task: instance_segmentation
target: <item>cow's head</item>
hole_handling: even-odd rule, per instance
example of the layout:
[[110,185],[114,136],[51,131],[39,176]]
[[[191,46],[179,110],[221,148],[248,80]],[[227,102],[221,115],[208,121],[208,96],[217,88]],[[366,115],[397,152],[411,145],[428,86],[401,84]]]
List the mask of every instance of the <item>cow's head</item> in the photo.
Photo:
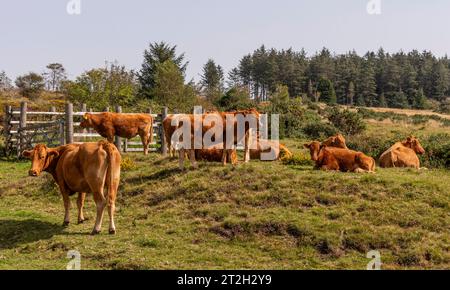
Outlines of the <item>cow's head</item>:
[[322,145],[320,142],[316,141],[313,142],[308,144],[304,144],[304,146],[305,148],[310,150],[311,158],[313,161],[317,161],[319,158],[319,154],[322,147]]
[[324,141],[322,144],[328,147],[334,147],[339,148],[348,149],[346,145],[346,141],[343,135],[339,134],[336,135],[331,137]]
[[85,114],[84,115],[82,121],[80,124],[80,127],[83,128],[91,128],[93,126],[92,121],[92,115],[88,113],[87,113]]
[[424,154],[425,152],[424,148],[422,146],[417,138],[413,136],[411,136],[407,138],[407,140],[402,144],[405,146],[412,149],[413,150],[418,154]]
[[49,148],[48,149],[46,145],[40,144],[36,145],[34,149],[25,151],[22,154],[22,156],[31,160],[32,162],[31,168],[28,175],[36,177],[40,175],[44,171],[47,169],[53,160],[55,158],[59,156],[59,152],[57,150]]

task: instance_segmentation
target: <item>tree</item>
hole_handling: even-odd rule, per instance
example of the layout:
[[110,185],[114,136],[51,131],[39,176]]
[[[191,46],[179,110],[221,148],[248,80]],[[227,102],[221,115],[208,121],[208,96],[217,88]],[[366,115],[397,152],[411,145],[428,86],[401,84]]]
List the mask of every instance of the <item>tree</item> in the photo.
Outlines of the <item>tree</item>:
[[126,68],[115,63],[107,63],[105,68],[92,69],[77,77],[75,81],[67,81],[63,82],[63,90],[70,101],[77,103],[85,103],[90,107],[97,110],[102,110],[106,107],[115,105],[128,106],[134,102],[138,88],[135,73],[131,71],[126,70]]
[[215,64],[214,60],[211,59],[204,65],[200,83],[201,83],[203,93],[210,102],[213,103],[217,101],[223,93],[224,89],[224,74],[221,66]]
[[416,91],[414,97],[412,105],[415,109],[425,109],[427,105],[427,99],[422,88],[420,88],[420,89]]
[[243,85],[242,81],[240,77],[240,73],[238,68],[234,68],[228,73],[228,77],[227,84],[228,88],[240,87]]
[[432,97],[437,100],[442,101],[446,95],[446,94],[450,87],[450,76],[448,67],[442,62],[439,62],[434,65],[433,64],[431,79],[432,77]]
[[21,94],[25,97],[32,98],[30,99],[35,99],[39,97],[45,86],[44,77],[43,79],[42,75],[35,73],[31,72],[27,74],[22,76],[17,77],[17,78],[15,82],[16,85],[19,89]]
[[389,107],[402,109],[409,108],[409,103],[406,94],[401,90],[397,91],[399,92],[392,92],[388,94],[388,103]]
[[226,92],[224,96],[221,97],[217,103],[221,110],[226,111],[246,109],[253,108],[254,104],[249,97],[249,93],[246,87],[233,87]]
[[341,110],[337,107],[332,107],[328,113],[328,118],[331,123],[343,133],[346,135],[356,135],[361,133],[366,130],[366,125],[363,120],[362,116],[359,113],[353,112],[347,109]]
[[388,107],[387,101],[385,95],[383,91],[379,96],[378,98],[378,102],[377,106],[380,107],[384,108]]
[[62,64],[58,63],[52,63],[46,66],[47,70],[44,74],[44,77],[46,81],[47,87],[48,90],[55,91],[60,91],[62,82],[66,79],[66,74],[65,69]]
[[144,60],[138,78],[141,86],[140,93],[144,98],[152,99],[156,96],[153,93],[157,80],[156,81],[156,76],[157,70],[159,66],[167,61],[171,61],[176,67],[176,68],[183,77],[188,64],[185,60],[184,61],[185,57],[184,53],[177,56],[176,50],[177,46],[171,46],[163,41],[159,43],[152,43],[149,45],[149,49],[144,51]]
[[0,74],[0,91],[4,91],[8,90],[12,88],[12,84],[11,80],[6,74],[4,71],[1,71]]
[[376,89],[377,89],[376,84],[375,71],[374,67],[372,63],[369,59],[365,59],[362,65],[359,77],[358,84],[358,91],[357,93],[358,97],[357,101],[358,105],[365,105],[372,106],[376,105],[376,96],[377,98]]
[[314,89],[312,82],[312,81],[313,80],[309,79],[307,91],[307,96],[309,100],[315,100],[315,96]]
[[[178,66],[170,60],[169,60],[160,64],[156,67],[155,78],[155,84],[152,93],[154,100],[161,105],[166,106],[171,110],[175,110],[181,113],[182,112],[188,113],[193,108],[193,104],[195,100],[195,90],[193,85],[185,86],[184,81],[184,77]],[[190,94],[186,94],[187,91]]]
[[337,100],[335,91],[332,83],[331,80],[327,79],[320,79],[318,86],[318,92],[320,92],[320,101],[324,102],[328,104],[336,104]]
[[272,95],[270,99],[271,100],[273,104],[284,103],[285,103],[289,102],[290,98],[289,91],[288,87],[284,85],[278,85],[276,88],[275,92]]
[[355,90],[355,86],[353,82],[351,81],[349,84],[347,92],[347,103],[348,105],[352,105],[354,104]]

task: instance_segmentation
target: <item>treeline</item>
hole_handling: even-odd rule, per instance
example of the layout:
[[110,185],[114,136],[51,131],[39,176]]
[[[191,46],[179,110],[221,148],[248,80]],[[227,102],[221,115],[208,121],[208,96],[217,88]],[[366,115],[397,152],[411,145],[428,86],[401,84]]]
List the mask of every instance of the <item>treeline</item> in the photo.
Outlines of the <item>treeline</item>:
[[248,87],[251,97],[259,101],[268,101],[279,84],[287,86],[291,97],[300,97],[315,101],[348,105],[422,109],[430,106],[429,101],[443,102],[450,94],[450,60],[446,57],[438,58],[431,53],[414,51],[407,53],[402,52],[391,54],[381,49],[376,52],[367,52],[364,56],[360,56],[354,51],[339,55],[335,55],[325,48],[310,58],[305,51],[296,52],[291,49],[285,50],[267,49],[263,46],[251,54],[244,56],[237,67],[230,72],[229,77],[233,85],[242,85]]
[[[209,109],[236,109],[263,104],[268,101],[277,102],[276,98],[288,99],[298,99],[302,101],[361,106],[426,109],[440,109],[444,112],[448,112],[450,108],[449,98],[450,92],[450,60],[446,57],[439,58],[428,52],[412,51],[408,53],[401,52],[390,54],[381,49],[376,52],[368,52],[363,56],[359,56],[355,51],[337,55],[325,48],[311,57],[304,51],[268,49],[264,46],[241,58],[238,66],[226,74],[221,66],[211,59],[204,65],[199,82],[187,81],[185,73],[188,65],[185,55],[177,52],[177,47],[163,42],[149,44],[148,48],[144,50],[142,66],[138,71],[130,70],[116,62],[106,63],[104,67],[89,70],[72,80],[67,79],[65,69],[62,64],[56,63],[49,64],[43,73],[29,73],[19,77],[14,81],[15,86],[23,96],[34,99],[38,98],[43,90],[57,92],[72,102],[85,103],[95,109],[117,104],[138,110],[142,107],[152,107],[167,106],[172,110],[181,112],[190,111],[194,105],[201,105]],[[4,72],[0,72],[0,93],[13,89],[13,84]]]

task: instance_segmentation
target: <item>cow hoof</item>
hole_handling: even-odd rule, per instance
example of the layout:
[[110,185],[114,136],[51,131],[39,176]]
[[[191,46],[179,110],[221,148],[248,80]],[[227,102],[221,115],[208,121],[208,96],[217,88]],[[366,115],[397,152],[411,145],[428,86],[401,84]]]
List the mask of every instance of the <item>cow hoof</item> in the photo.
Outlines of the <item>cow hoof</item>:
[[82,224],[87,220],[83,219],[82,220],[78,220],[78,225]]
[[94,229],[91,233],[92,237],[93,236],[100,234],[100,231]]
[[63,223],[63,227],[68,227],[70,223],[71,222],[64,221]]
[[110,229],[109,232],[110,235],[115,235],[116,234],[116,230],[114,229]]

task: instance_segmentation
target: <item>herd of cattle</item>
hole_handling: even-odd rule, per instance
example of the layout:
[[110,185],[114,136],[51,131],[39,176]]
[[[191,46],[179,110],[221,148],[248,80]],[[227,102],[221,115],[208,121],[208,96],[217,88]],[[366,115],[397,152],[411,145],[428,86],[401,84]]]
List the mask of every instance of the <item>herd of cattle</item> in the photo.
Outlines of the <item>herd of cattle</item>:
[[[104,113],[100,114],[86,114],[81,124],[82,128],[92,128],[107,140],[94,143],[70,144],[54,148],[49,148],[41,143],[33,149],[22,152],[24,157],[31,159],[32,163],[29,172],[29,176],[39,176],[43,171],[51,174],[58,186],[63,197],[65,211],[64,226],[68,225],[70,221],[69,211],[70,205],[70,197],[78,192],[78,223],[84,223],[83,209],[86,193],[93,193],[97,211],[95,226],[92,232],[94,235],[100,233],[104,210],[107,206],[110,219],[109,228],[109,234],[115,234],[116,230],[114,222],[115,202],[120,180],[120,174],[121,154],[113,144],[114,136],[130,139],[140,135],[144,148],[144,154],[148,154],[148,146],[152,142],[153,132],[153,118],[146,114],[132,114]],[[228,113],[218,112],[203,114],[201,120],[217,118],[212,122],[202,122],[201,135],[205,134],[219,122],[223,122],[223,148],[230,148],[226,142],[230,139],[234,140],[232,145],[244,142],[244,162],[254,159],[261,159],[262,154],[270,152],[274,154],[272,160],[278,160],[282,157],[292,158],[292,154],[285,146],[273,141],[265,140],[256,135],[256,146],[250,146],[251,127],[245,124],[245,132],[242,136],[238,134],[238,125],[235,116],[240,115],[259,119],[259,114],[255,109]],[[347,148],[346,141],[342,135],[336,135],[322,142],[314,141],[303,146],[310,150],[311,158],[316,164],[315,169],[342,171],[340,172],[375,172],[376,163],[374,159],[361,152],[357,152]],[[417,155],[425,152],[417,138],[409,137],[405,141],[396,143],[381,156],[378,164],[382,167],[405,167],[420,168],[420,162]],[[220,149],[214,148],[192,149],[181,147],[179,151],[180,168],[183,169],[185,155],[188,155],[194,168],[198,167],[196,160],[237,164],[237,158],[236,149]],[[172,140],[174,134],[181,124],[191,123],[191,138],[194,139],[194,115],[170,115],[163,122],[164,136],[168,145],[170,154],[174,156],[176,145]],[[234,134],[233,138],[228,138],[227,134]]]

